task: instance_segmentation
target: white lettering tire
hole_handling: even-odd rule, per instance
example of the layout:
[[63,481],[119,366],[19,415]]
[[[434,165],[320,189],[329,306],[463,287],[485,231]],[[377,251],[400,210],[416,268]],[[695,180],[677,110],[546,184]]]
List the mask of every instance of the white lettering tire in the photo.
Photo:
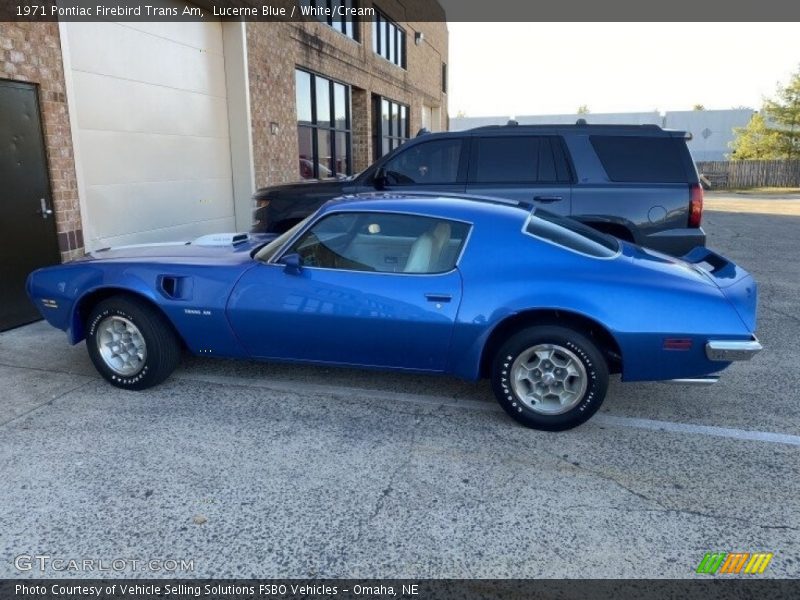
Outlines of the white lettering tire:
[[492,372],[492,387],[498,401],[505,411],[518,422],[530,428],[553,431],[565,430],[578,426],[590,418],[599,408],[605,397],[608,385],[608,366],[597,346],[587,337],[571,329],[561,326],[548,325],[528,328],[509,338],[499,350],[494,360]]

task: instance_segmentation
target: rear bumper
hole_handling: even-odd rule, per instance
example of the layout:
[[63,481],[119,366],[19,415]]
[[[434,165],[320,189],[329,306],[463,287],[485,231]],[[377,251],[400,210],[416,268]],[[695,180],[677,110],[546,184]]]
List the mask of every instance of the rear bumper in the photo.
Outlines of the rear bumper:
[[706,245],[706,234],[702,228],[679,228],[666,230],[644,236],[639,242],[641,246],[644,246],[672,256],[681,257],[696,247]]
[[706,343],[705,350],[707,358],[712,361],[719,362],[745,361],[750,359],[764,348],[762,346],[755,337],[753,340],[743,341],[719,340],[711,340]]

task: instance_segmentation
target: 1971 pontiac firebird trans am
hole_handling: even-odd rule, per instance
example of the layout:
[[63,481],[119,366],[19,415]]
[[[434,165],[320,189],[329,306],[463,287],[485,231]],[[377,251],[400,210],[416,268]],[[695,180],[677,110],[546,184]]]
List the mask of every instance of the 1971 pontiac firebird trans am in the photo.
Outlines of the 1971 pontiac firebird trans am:
[[679,260],[604,235],[575,221],[538,210],[525,203],[470,197],[374,194],[333,201],[276,239],[240,234],[206,236],[193,242],[110,248],[66,264],[34,271],[27,282],[29,295],[50,324],[65,331],[73,345],[85,339],[91,360],[104,378],[117,387],[140,390],[163,382],[177,366],[183,348],[199,355],[343,365],[451,374],[469,380],[490,377],[497,400],[514,419],[529,427],[556,431],[574,427],[596,413],[606,393],[610,373],[620,373],[623,381],[677,380],[708,383],[733,361],[748,359],[762,348],[754,335],[756,316],[756,283],[746,271],[702,246]]

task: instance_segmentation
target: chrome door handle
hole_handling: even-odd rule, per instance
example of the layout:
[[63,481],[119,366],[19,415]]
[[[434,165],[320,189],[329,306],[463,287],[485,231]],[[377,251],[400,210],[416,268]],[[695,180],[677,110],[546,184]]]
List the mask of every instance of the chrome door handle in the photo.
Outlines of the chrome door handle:
[[564,198],[560,196],[549,196],[543,195],[541,196],[534,196],[534,201],[544,203],[552,203],[561,201]]
[[427,293],[425,296],[427,300],[431,302],[444,303],[452,301],[452,296],[448,294]]
[[43,219],[47,219],[53,213],[52,209],[48,208],[45,198],[40,198],[40,208],[37,212],[41,215]]

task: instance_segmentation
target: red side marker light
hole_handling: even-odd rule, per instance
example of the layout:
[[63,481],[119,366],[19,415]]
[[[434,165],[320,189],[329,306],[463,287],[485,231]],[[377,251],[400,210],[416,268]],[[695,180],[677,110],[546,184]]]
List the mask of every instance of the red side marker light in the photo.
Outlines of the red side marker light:
[[670,338],[665,338],[663,345],[663,349],[668,350],[675,350],[686,351],[691,349],[692,345],[692,339]]

